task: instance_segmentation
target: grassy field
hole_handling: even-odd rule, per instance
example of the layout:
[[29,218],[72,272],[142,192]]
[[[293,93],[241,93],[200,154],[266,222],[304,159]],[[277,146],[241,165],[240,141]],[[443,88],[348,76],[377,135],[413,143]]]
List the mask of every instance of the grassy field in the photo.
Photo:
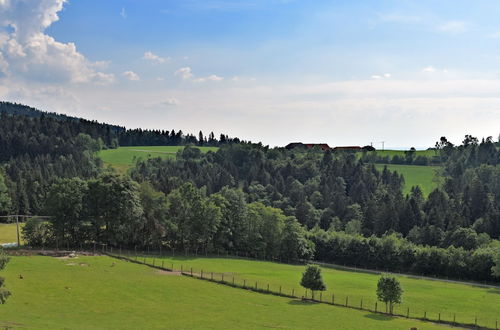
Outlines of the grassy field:
[[[375,150],[377,151],[369,152],[370,153],[376,153],[377,155],[384,156],[388,156],[391,158],[396,155],[398,155],[404,157],[406,151],[404,150]],[[415,157],[419,156],[432,157],[436,155],[436,151],[432,150],[416,150],[415,153]]]
[[389,170],[396,171],[404,176],[405,180],[405,184],[403,189],[403,193],[406,194],[410,192],[412,186],[418,185],[422,189],[424,196],[428,196],[429,193],[439,186],[439,178],[436,174],[436,171],[441,167],[437,166],[428,166],[406,165],[394,165],[374,164],[378,170],[383,170],[384,166],[387,166]]
[[291,299],[256,293],[180,276],[168,275],[147,267],[106,257],[80,257],[76,259],[60,259],[36,256],[32,257],[14,257],[3,272],[8,288],[13,294],[4,306],[0,306],[0,327],[52,329],[243,329],[279,328],[292,329],[407,329],[414,327],[421,329],[439,329],[444,327],[433,324],[399,318],[391,318],[376,314],[320,304],[307,303]]
[[[404,290],[403,303],[396,308],[396,312],[405,314],[410,307],[410,315],[416,317],[423,317],[425,311],[428,318],[437,320],[440,312],[442,320],[453,321],[454,314],[457,322],[468,323],[474,323],[477,316],[478,324],[495,328],[495,321],[500,318],[500,289],[482,288],[477,286],[405,277],[399,277]],[[171,267],[172,263],[175,269],[181,269],[181,264],[185,271],[193,267],[194,273],[200,273],[202,269],[207,276],[212,272],[225,273],[225,279],[231,282],[234,275],[236,283],[242,283],[245,278],[248,286],[255,286],[256,280],[259,287],[264,288],[269,284],[271,290],[278,291],[281,285],[283,292],[290,292],[293,288],[297,294],[304,295],[304,290],[298,285],[305,266],[298,266],[267,262],[238,259],[213,258],[175,257],[164,257],[165,267]],[[331,300],[334,293],[336,302],[344,303],[347,295],[351,306],[359,306],[363,298],[363,305],[373,308],[376,300],[376,283],[380,275],[323,268],[323,277],[328,290],[322,294],[325,300]],[[156,259],[156,264],[162,263],[160,259]],[[220,279],[221,274],[214,275]],[[153,260],[148,258],[149,264]],[[380,303],[379,310],[383,307]]]
[[[0,224],[0,244],[5,243],[12,243],[17,242],[17,238],[16,225],[15,223],[11,223],[9,224]],[[20,231],[23,224],[21,224]]]
[[[124,172],[133,165],[136,160],[141,159],[162,157],[160,158],[168,158],[175,157],[177,151],[184,148],[184,146],[138,146],[134,147],[120,147],[116,149],[109,149],[100,151],[99,156],[104,162],[106,165],[110,165],[117,169],[120,172]],[[215,151],[219,148],[213,147],[198,147],[202,152]]]

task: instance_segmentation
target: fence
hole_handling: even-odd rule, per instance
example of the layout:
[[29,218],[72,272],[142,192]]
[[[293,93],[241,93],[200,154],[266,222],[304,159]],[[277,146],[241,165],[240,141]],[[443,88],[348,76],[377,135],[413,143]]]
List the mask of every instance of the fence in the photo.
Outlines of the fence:
[[[312,291],[301,288],[285,286],[275,283],[269,283],[260,279],[254,279],[244,278],[234,273],[215,272],[200,268],[196,269],[182,263],[176,264],[170,261],[166,262],[162,255],[148,255],[131,251],[111,251],[106,254],[110,256],[145,265],[161,270],[176,272],[182,275],[213,282],[237,288],[243,289],[290,298],[302,299],[303,301],[327,304],[387,315],[385,304],[379,302],[374,298],[367,298],[351,295],[332,293],[315,292],[313,297]],[[392,315],[425,321],[429,321],[452,325],[472,328],[491,329],[499,330],[499,321],[485,318],[469,317],[457,313],[447,312],[439,312],[431,310],[415,309],[408,306],[395,305]]]

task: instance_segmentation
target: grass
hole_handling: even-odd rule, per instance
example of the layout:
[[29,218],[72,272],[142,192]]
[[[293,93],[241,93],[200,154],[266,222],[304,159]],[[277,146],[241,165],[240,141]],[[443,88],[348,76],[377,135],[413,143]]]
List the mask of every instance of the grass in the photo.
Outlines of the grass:
[[[495,321],[500,318],[500,289],[483,288],[478,286],[423,279],[417,279],[401,276],[400,280],[404,290],[403,303],[396,308],[396,312],[406,315],[408,307],[410,310],[410,316],[417,317],[423,317],[426,311],[427,318],[437,320],[440,312],[441,320],[453,321],[454,314],[457,322],[474,324],[476,316],[480,325],[495,328]],[[304,289],[299,286],[301,274],[304,270],[304,266],[299,266],[268,262],[239,259],[182,257],[164,257],[165,267],[171,267],[172,262],[175,269],[181,269],[181,264],[185,271],[193,267],[193,271],[199,273],[203,270],[207,277],[210,272],[225,273],[225,279],[231,282],[234,275],[236,283],[242,283],[244,278],[248,286],[255,286],[256,280],[259,287],[264,288],[269,284],[271,290],[278,291],[281,285],[283,292],[291,292],[293,287],[297,295],[304,295]],[[351,306],[359,306],[362,298],[364,306],[373,308],[376,300],[376,285],[379,275],[362,272],[352,272],[327,268],[323,268],[323,277],[328,290],[322,294],[324,299],[330,301],[333,293],[337,302],[344,303],[347,295]],[[379,303],[379,310],[384,306]],[[214,275],[220,279],[220,274]],[[156,260],[157,265],[162,261]],[[152,262],[150,257],[148,263]]]
[[[0,244],[7,243],[13,243],[17,242],[17,237],[16,224],[14,223],[10,223],[8,224],[0,224]],[[24,224],[20,224],[20,236],[21,234],[21,229],[23,225]]]
[[[7,288],[13,293],[5,305],[0,306],[0,327],[51,329],[218,329],[251,329],[270,328],[303,329],[403,329],[414,327],[421,329],[439,329],[444,327],[434,324],[400,318],[390,318],[382,315],[338,307],[302,302],[297,300],[256,293],[180,276],[166,275],[148,267],[104,257],[80,257],[76,259],[61,259],[37,256],[33,257],[13,257],[1,275],[6,277]],[[21,273],[24,279],[18,278]]]
[[410,192],[411,187],[419,185],[425,197],[426,196],[435,189],[439,186],[439,176],[435,173],[441,167],[437,166],[429,166],[407,165],[399,165],[387,164],[389,165],[379,164],[375,164],[376,168],[381,171],[386,166],[387,166],[389,170],[398,172],[404,176],[405,180],[405,184],[403,188],[403,193],[406,194]]
[[[116,149],[109,149],[100,151],[99,156],[106,165],[110,165],[122,173],[126,172],[138,159],[155,158],[159,157],[164,159],[169,158],[174,158],[178,151],[184,148],[184,146],[135,146],[133,147],[120,147]],[[202,152],[215,151],[219,148],[216,147],[198,147]]]
[[[388,156],[391,158],[396,155],[398,155],[404,157],[406,151],[404,150],[376,150],[368,153],[376,153],[377,155],[384,156]],[[431,158],[436,155],[436,151],[434,150],[416,150],[415,153],[415,157],[420,156],[431,157]]]

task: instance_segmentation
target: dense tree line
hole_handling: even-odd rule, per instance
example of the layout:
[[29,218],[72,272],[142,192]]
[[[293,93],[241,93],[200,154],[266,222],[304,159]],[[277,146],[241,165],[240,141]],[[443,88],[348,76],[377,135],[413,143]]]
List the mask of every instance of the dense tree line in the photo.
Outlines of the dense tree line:
[[45,211],[53,216],[51,220],[31,219],[23,229],[25,239],[33,246],[79,246],[96,242],[131,248],[160,247],[195,252],[237,252],[254,257],[292,260],[312,257],[314,250],[312,243],[306,239],[306,232],[294,217],[286,217],[281,210],[264,205],[258,202],[246,203],[242,190],[225,187],[220,192],[207,196],[205,188],[196,188],[192,183],[184,183],[166,195],[153,189],[149,183],[138,184],[130,179],[110,172],[105,172],[96,179],[84,180],[77,178],[59,180],[50,187],[45,202]]

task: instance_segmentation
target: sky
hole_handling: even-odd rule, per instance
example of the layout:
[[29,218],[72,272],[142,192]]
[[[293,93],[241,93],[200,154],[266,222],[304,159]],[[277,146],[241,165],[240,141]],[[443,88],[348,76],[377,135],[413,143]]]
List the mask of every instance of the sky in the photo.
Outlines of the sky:
[[481,137],[493,136],[497,141],[500,128],[500,1],[422,0],[411,1],[335,0],[105,0],[0,0],[0,99],[26,104],[38,108],[125,126],[129,128],[173,129],[197,135],[199,131],[221,133],[272,146],[283,146],[290,142],[327,143],[332,146],[373,144],[378,149],[384,140],[386,148],[430,148],[442,135],[459,144],[466,133]]

